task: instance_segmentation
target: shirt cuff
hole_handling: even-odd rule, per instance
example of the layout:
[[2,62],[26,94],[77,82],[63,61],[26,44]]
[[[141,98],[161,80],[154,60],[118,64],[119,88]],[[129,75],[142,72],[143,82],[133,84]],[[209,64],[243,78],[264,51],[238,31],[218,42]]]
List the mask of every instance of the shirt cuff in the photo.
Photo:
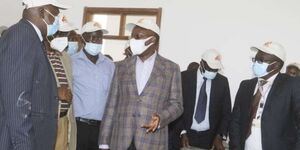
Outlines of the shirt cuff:
[[106,145],[102,144],[104,145],[99,145],[99,149],[109,149],[109,145]]
[[182,130],[180,134],[180,136],[187,133],[187,131],[186,130]]

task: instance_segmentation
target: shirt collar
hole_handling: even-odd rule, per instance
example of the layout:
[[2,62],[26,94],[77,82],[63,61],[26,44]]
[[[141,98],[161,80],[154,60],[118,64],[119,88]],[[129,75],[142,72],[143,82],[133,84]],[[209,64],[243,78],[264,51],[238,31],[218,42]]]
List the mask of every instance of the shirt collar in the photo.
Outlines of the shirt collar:
[[[274,82],[274,81],[278,75],[280,73],[276,73],[278,74],[275,74],[265,81],[269,81],[266,83],[270,83],[270,84]],[[263,78],[258,78],[259,81],[264,80]]]
[[141,60],[139,56],[137,56],[137,60],[142,63],[153,62],[154,62],[157,55],[157,54],[156,50],[153,55],[152,53],[152,56],[151,56],[144,61]]
[[35,30],[41,42],[42,41],[43,41],[42,33],[41,32],[39,28],[34,24],[28,20],[27,20],[33,27]]

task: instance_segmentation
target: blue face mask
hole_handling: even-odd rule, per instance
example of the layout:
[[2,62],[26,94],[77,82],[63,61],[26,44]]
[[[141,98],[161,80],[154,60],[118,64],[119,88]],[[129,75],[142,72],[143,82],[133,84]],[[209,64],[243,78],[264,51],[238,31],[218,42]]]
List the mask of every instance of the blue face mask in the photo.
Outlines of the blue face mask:
[[[253,72],[255,76],[260,78],[261,77],[266,76],[269,72],[267,70],[268,66],[273,64],[276,62],[274,62],[270,64],[264,62],[262,63],[258,63],[256,60],[253,65]],[[270,72],[272,72],[271,70]]]
[[78,42],[68,42],[68,48],[67,53],[71,56],[75,54],[77,52],[78,48]]
[[84,48],[85,48],[86,52],[93,56],[95,56],[99,54],[101,52],[102,48],[102,44],[98,44],[87,42]]
[[203,77],[208,78],[206,79],[212,80],[216,77],[217,73],[218,72],[212,72],[205,70],[203,66],[201,64],[201,68],[205,71],[203,72],[201,72]]
[[45,12],[49,13],[52,17],[54,17],[55,20],[54,20],[53,24],[50,25],[48,24],[47,23],[43,18],[44,23],[47,25],[47,36],[51,36],[53,35],[58,31],[59,27],[59,20],[58,16],[55,16],[47,10],[45,8]]

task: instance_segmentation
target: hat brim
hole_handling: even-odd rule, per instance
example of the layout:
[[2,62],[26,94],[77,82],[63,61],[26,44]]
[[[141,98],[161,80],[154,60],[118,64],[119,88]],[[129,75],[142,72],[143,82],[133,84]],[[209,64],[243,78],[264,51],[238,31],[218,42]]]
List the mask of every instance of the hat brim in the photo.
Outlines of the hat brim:
[[127,25],[126,23],[125,29],[129,31],[129,33],[130,31],[131,33],[135,26],[138,26],[142,28],[147,29],[152,31],[158,35],[160,35],[160,33],[159,32],[152,29],[142,24],[138,23],[128,23]]
[[96,30],[91,30],[83,31],[82,34],[85,33],[95,32],[98,31],[102,31],[103,34],[108,34],[109,33],[108,30],[104,29],[98,29]]
[[59,8],[60,9],[65,9],[63,10],[67,9],[71,8],[71,7],[57,2],[52,2],[51,5],[52,5]]
[[68,32],[78,30],[78,28],[74,27],[63,27],[58,29],[60,30],[58,31],[64,32]]

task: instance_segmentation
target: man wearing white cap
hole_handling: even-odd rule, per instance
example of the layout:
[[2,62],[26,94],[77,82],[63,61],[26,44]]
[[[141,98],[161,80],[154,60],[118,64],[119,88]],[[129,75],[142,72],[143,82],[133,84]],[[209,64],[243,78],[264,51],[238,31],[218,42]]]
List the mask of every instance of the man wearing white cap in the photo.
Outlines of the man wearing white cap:
[[180,116],[183,110],[182,105],[181,77],[178,65],[159,55],[157,51],[159,46],[159,27],[151,21],[142,19],[137,23],[132,23],[127,25],[127,29],[132,32],[131,35],[130,46],[133,56],[122,61],[117,64],[112,84],[100,130],[99,149],[121,150],[168,150],[168,124]]
[[[69,25],[65,16],[60,16],[59,21],[60,22],[59,26],[59,30],[53,35],[54,39],[52,40],[50,46],[53,48],[47,47],[47,55],[53,71],[56,80],[58,91],[59,106],[58,113],[59,113],[58,126],[56,142],[55,146],[55,150],[76,150],[76,124],[73,112],[71,102],[72,104],[72,71],[71,62],[72,64],[71,58],[69,54],[69,47],[67,50],[68,40],[74,40],[76,35],[75,28]],[[76,48],[75,52],[78,50]]]
[[275,42],[267,42],[260,47],[251,47],[251,49],[257,52],[255,57],[253,60],[253,72],[256,77],[252,79],[242,81],[236,96],[235,104],[233,109],[231,126],[230,127],[230,150],[299,150],[300,148],[300,82],[299,78],[294,78],[280,72],[285,62],[286,56],[283,46]]
[[73,82],[73,97],[74,113],[76,118],[77,130],[77,150],[98,150],[98,144],[99,130],[107,99],[109,92],[111,82],[114,72],[115,67],[113,62],[108,58],[101,53],[102,49],[103,35],[108,33],[108,31],[102,28],[100,23],[94,22],[87,22],[82,28],[82,39],[84,42],[84,46],[82,50],[72,56]]
[[295,77],[300,76],[300,64],[295,62],[296,63],[293,63],[289,64],[286,68],[286,74],[291,75],[289,76]]
[[182,72],[182,79],[183,92],[184,112],[181,118],[181,133],[180,137],[182,146],[181,150],[210,150],[214,145],[214,150],[226,150],[222,144],[228,133],[228,129],[230,121],[231,105],[230,91],[228,81],[226,77],[217,72],[222,69],[221,56],[215,49],[209,49],[203,53],[199,69]]
[[23,17],[19,22],[8,29],[0,41],[0,126],[0,150],[53,150],[55,142],[58,116],[57,112],[58,108],[57,91],[55,79],[49,63],[46,56],[45,48],[42,42],[46,37],[54,34],[58,29],[57,17],[61,9],[68,8],[55,0],[22,0],[25,7],[23,13]]

